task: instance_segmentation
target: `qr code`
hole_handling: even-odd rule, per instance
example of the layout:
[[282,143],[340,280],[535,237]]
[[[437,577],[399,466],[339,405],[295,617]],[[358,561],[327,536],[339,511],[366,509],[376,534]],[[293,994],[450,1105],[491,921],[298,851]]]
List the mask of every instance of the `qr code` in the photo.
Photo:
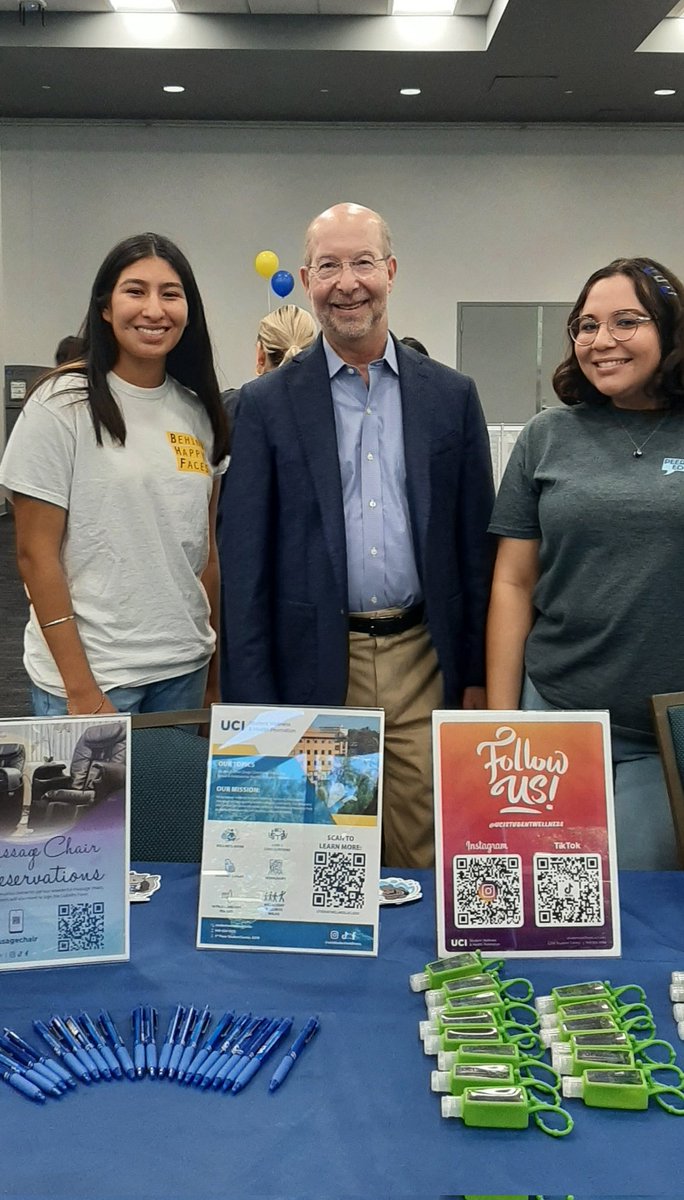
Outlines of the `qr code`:
[[363,892],[366,875],[366,854],[358,851],[347,852],[340,850],[329,851],[319,850],[313,854],[312,905],[316,908],[357,910],[363,908]]
[[453,858],[454,924],[460,928],[511,928],[523,925],[522,869],[520,855],[463,855]]
[[593,854],[538,854],[534,856],[534,892],[536,924],[541,927],[566,926],[602,926],[604,922],[604,910],[601,863],[600,856]]
[[58,905],[58,937],[57,948],[59,952],[99,950],[104,948],[104,919],[105,907],[103,901],[94,903],[62,904]]

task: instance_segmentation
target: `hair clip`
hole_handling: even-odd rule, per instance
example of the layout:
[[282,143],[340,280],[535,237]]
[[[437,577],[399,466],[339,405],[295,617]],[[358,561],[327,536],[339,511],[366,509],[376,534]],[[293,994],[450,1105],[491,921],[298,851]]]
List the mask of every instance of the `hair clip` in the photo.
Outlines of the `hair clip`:
[[666,277],[659,273],[655,268],[649,267],[643,267],[643,272],[651,277],[658,286],[659,291],[663,294],[673,296],[677,298],[678,294]]

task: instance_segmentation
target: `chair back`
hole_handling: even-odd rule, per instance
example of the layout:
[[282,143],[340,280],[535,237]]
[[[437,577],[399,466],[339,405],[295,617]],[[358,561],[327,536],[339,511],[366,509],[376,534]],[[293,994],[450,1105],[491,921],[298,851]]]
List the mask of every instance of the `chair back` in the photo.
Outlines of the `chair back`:
[[680,865],[684,869],[684,692],[655,695],[651,699],[655,727],[672,814]]
[[131,719],[131,861],[199,862],[201,858],[209,740],[198,733],[198,727],[209,723],[209,709],[147,714],[132,714]]

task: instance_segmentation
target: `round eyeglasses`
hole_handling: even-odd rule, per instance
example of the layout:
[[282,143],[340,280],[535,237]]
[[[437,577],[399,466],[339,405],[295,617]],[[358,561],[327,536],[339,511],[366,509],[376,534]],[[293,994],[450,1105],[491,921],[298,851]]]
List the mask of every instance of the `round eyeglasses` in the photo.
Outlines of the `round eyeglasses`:
[[347,265],[357,278],[368,278],[377,270],[377,264],[388,261],[389,256],[375,257],[369,255],[350,260],[322,259],[317,265],[309,267],[309,272],[324,281],[330,281],[338,279],[342,276],[344,269]]
[[591,345],[597,337],[601,325],[605,325],[609,334],[616,340],[622,342],[630,340],[636,333],[640,326],[653,321],[652,317],[622,312],[615,312],[605,321],[597,321],[594,317],[584,316],[576,317],[568,326],[568,331],[571,338],[577,345]]

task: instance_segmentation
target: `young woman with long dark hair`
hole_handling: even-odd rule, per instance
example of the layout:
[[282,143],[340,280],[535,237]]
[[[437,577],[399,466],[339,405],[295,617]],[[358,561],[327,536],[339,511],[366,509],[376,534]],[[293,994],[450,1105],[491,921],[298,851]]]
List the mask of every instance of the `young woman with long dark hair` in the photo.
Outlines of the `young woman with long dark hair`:
[[84,331],[83,358],[52,371],[32,392],[13,431],[0,468],[0,479],[14,507],[19,568],[31,602],[23,659],[32,683],[35,715],[83,714],[192,708],[218,698],[216,642],[219,578],[214,529],[219,482],[229,444],[202,302],[190,264],[177,246],[161,235],[146,233],[123,240],[107,255],[94,281]]

